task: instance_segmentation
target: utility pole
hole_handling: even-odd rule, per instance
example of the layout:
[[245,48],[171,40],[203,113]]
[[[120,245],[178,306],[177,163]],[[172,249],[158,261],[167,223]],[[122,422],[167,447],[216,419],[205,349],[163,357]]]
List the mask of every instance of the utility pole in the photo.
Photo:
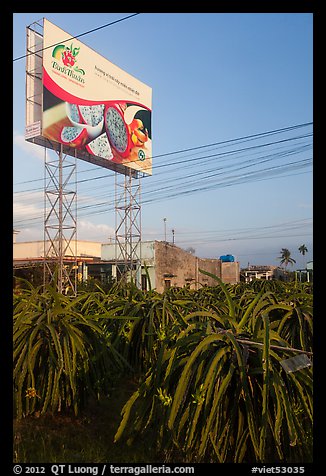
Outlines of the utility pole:
[[163,218],[164,224],[164,239],[165,243],[167,242],[166,237],[166,224],[167,218]]
[[172,241],[174,246],[175,242],[175,231],[176,230],[172,229],[172,233],[173,239]]

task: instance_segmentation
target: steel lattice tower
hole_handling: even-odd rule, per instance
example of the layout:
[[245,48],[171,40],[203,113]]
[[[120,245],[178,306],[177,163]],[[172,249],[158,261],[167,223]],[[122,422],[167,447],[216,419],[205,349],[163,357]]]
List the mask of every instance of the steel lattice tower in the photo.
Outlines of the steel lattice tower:
[[[68,160],[62,145],[45,138],[41,138],[41,130],[43,102],[43,87],[42,78],[44,26],[43,19],[33,23],[27,27],[26,62],[26,124],[30,124],[30,135],[24,137],[44,147],[44,236],[43,251],[44,263],[43,284],[49,283],[55,283],[57,290],[62,293],[68,290],[76,295],[77,271],[76,246],[76,215],[77,211],[76,204],[76,156]],[[47,149],[53,149],[54,158],[50,158]]]
[[116,243],[115,247],[116,253],[116,258],[117,278],[121,277],[125,281],[131,281],[135,283],[137,287],[141,288],[141,205],[140,201],[141,197],[141,174],[129,169],[129,173],[125,175],[115,174],[115,200],[116,222],[116,231],[115,235]]
[[51,282],[55,282],[58,292],[62,293],[68,290],[74,294],[77,292],[77,228],[77,222],[76,218],[77,212],[76,171],[76,159],[70,157],[67,160],[67,155],[63,153],[63,146],[58,144],[59,149],[55,151],[56,158],[49,160],[46,152],[44,187],[44,283]]

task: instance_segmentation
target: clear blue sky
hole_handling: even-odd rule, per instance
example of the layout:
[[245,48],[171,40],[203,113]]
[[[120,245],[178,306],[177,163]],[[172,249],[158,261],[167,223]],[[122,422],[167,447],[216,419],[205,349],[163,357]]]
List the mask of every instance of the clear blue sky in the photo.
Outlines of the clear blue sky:
[[[142,209],[142,239],[164,239],[164,218],[166,218],[167,239],[172,242],[172,229],[175,229],[175,243],[183,248],[193,247],[198,256],[212,258],[228,253],[233,254],[243,268],[249,264],[279,264],[280,249],[288,248],[297,262],[293,269],[302,267],[305,260],[313,260],[312,226],[312,126],[304,126],[245,141],[236,139],[313,122],[313,15],[309,13],[145,13],[81,37],[81,41],[115,64],[151,87],[153,91],[152,135],[153,143],[153,176],[142,179],[143,204]],[[14,174],[14,228],[20,231],[16,241],[43,239],[43,150],[24,141],[25,103],[25,59],[13,62],[14,87],[13,110]],[[113,173],[79,160],[78,165],[78,180],[90,179],[78,185],[78,238],[104,242],[114,236],[115,222],[113,207],[114,185]],[[73,36],[130,15],[125,13],[15,13],[13,17],[13,58],[25,55],[26,26],[44,17]],[[304,258],[297,250],[304,243],[309,251]],[[200,146],[205,147],[183,153],[162,155]]]

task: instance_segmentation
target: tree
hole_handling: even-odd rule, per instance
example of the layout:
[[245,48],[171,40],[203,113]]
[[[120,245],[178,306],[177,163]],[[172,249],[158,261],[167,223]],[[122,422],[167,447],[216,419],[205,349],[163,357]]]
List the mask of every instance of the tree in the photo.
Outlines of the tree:
[[193,247],[189,247],[185,249],[185,251],[191,254],[195,254],[195,249]]
[[290,264],[292,265],[297,262],[292,258],[291,257],[291,253],[288,249],[284,248],[282,248],[281,253],[280,251],[281,255],[278,259],[280,259],[280,263],[281,265],[284,264],[286,271],[286,269],[289,263]]
[[[305,244],[301,245],[298,249],[299,251],[303,256],[304,258],[305,254],[309,251],[308,250]],[[304,259],[304,267],[306,267],[306,264]]]

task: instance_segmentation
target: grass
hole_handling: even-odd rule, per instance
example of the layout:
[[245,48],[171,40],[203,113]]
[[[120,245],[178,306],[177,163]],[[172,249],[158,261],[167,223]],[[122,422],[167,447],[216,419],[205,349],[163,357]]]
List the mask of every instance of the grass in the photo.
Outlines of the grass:
[[103,398],[99,401],[90,401],[84,411],[76,418],[73,413],[59,414],[33,415],[20,420],[14,420],[14,463],[105,463],[109,461],[113,463],[150,463],[159,461],[159,456],[151,446],[151,442],[139,440],[130,446],[126,443],[114,443],[113,439],[121,418],[120,413],[123,406],[137,386],[137,381],[128,378],[119,381],[107,399]]

